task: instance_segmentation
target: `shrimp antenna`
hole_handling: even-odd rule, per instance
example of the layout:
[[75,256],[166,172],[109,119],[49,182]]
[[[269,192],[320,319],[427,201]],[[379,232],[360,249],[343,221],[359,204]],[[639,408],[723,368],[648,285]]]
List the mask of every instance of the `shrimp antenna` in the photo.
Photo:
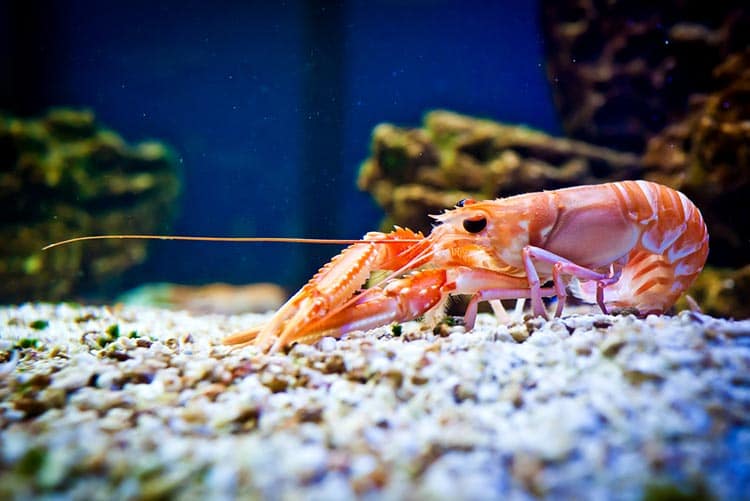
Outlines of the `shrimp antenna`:
[[371,243],[375,244],[386,243],[415,243],[421,241],[417,239],[381,240],[347,239],[330,239],[308,238],[280,237],[218,237],[163,235],[94,235],[73,238],[52,243],[43,247],[42,250],[48,250],[57,247],[77,242],[85,241],[114,239],[129,240],[169,240],[192,241],[227,242],[242,243],[252,242],[275,243],[296,243],[315,244],[348,245],[358,243]]

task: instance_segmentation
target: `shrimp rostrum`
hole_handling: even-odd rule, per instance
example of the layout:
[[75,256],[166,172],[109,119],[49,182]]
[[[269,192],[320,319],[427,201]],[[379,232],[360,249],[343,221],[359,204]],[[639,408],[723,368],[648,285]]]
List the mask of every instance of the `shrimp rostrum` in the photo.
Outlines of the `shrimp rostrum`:
[[[529,298],[533,315],[548,317],[543,297],[557,296],[555,316],[561,316],[568,292],[606,312],[625,308],[643,315],[666,312],[692,283],[703,267],[708,253],[708,234],[700,212],[685,195],[667,187],[647,181],[627,181],[526,194],[488,201],[464,200],[451,210],[434,217],[437,224],[428,236],[398,227],[390,233],[372,232],[337,255],[260,327],[225,338],[227,344],[253,343],[264,350],[275,350],[297,342],[313,343],[324,336],[338,337],[353,330],[364,330],[423,317],[439,319],[451,294],[465,294],[470,296],[464,319],[467,331],[473,328],[479,302],[490,301],[496,308],[503,299]],[[385,270],[385,278],[372,287],[362,288],[372,272]]]

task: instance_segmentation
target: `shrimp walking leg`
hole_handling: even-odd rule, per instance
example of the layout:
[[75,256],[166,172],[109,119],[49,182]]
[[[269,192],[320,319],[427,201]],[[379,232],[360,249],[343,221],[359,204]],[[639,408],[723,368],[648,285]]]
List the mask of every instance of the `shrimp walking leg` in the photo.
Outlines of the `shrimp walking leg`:
[[562,313],[566,296],[563,275],[573,276],[580,280],[597,281],[597,302],[603,313],[607,312],[603,294],[605,287],[616,282],[620,276],[620,271],[612,269],[611,273],[606,274],[578,265],[563,257],[538,247],[526,246],[522,251],[524,264],[528,279],[533,313],[538,316],[547,317],[542,300],[541,285],[534,261],[552,265],[554,288],[558,297],[558,304],[554,316],[559,317]]
[[[464,316],[464,325],[467,330],[473,329],[477,314],[478,304],[483,301],[488,301],[492,302],[497,300],[527,298],[531,296],[531,290],[527,288],[512,289],[496,288],[494,289],[484,289],[475,293],[467,306]],[[551,287],[546,287],[539,290],[540,297],[550,297],[556,294],[555,289]]]

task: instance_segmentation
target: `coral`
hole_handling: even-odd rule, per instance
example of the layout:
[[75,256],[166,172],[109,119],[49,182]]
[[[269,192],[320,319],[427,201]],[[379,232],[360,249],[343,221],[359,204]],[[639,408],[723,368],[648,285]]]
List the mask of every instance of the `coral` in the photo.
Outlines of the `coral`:
[[40,119],[26,120],[0,114],[0,204],[3,208],[0,218],[0,237],[4,243],[0,248],[0,300],[17,302],[32,299],[57,300],[104,282],[143,260],[146,255],[146,244],[136,241],[108,241],[85,246],[73,245],[45,252],[40,249],[47,243],[85,234],[150,232],[163,229],[171,220],[180,182],[173,154],[162,143],[148,142],[129,147],[115,132],[99,127],[92,112],[56,108]]
[[601,2],[590,0],[543,0],[540,7],[548,74],[565,129],[570,136],[593,143],[640,153],[648,139],[685,115],[692,95],[713,92],[715,83],[711,76],[712,70],[730,55],[750,45],[750,12],[740,0],[713,2],[682,0],[655,3],[620,0]]
[[430,231],[430,215],[438,213],[464,198],[488,199],[531,191],[638,177],[642,170],[637,156],[567,139],[557,138],[525,127],[506,125],[488,120],[477,119],[445,111],[433,111],[426,115],[423,128],[408,129],[386,124],[379,125],[373,132],[371,156],[361,166],[358,182],[360,188],[371,193],[378,204],[384,208],[388,216],[383,226],[388,229],[393,223],[417,230]]

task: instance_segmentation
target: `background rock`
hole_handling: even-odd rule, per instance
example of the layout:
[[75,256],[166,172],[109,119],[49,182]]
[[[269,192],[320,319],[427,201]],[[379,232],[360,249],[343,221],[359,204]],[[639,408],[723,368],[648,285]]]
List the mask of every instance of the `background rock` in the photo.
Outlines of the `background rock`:
[[146,258],[146,242],[116,240],[65,246],[46,253],[41,250],[46,244],[76,236],[96,234],[165,232],[172,218],[181,184],[173,154],[162,143],[146,142],[130,147],[117,134],[98,125],[92,112],[56,108],[40,119],[26,120],[0,114],[0,205],[3,209],[0,220],[0,302],[67,298],[105,283]]
[[568,135],[577,139],[618,149],[641,153],[649,139],[671,124],[683,120],[687,113],[690,100],[696,95],[716,91],[716,83],[712,75],[713,70],[733,53],[740,52],[750,46],[750,12],[743,1],[735,0],[708,3],[697,0],[672,0],[658,3],[629,0],[598,2],[591,0],[541,0],[540,5],[548,74],[557,107]]
[[388,124],[379,125],[373,132],[371,156],[361,166],[358,181],[359,187],[371,193],[378,204],[385,210],[387,217],[382,226],[387,229],[396,224],[428,233],[432,220],[427,215],[440,213],[443,209],[452,207],[462,198],[489,199],[532,191],[639,177],[642,171],[638,156],[563,138],[557,138],[526,127],[503,124],[489,120],[474,118],[446,111],[434,111],[427,114],[422,128],[403,128]]
[[649,141],[643,160],[647,178],[669,185],[687,194],[703,211],[711,236],[711,261],[726,266],[741,266],[747,264],[750,253],[750,220],[739,215],[750,213],[750,48],[744,52],[732,55],[713,72],[718,89],[707,96],[694,96],[691,110],[685,118],[669,126]]

